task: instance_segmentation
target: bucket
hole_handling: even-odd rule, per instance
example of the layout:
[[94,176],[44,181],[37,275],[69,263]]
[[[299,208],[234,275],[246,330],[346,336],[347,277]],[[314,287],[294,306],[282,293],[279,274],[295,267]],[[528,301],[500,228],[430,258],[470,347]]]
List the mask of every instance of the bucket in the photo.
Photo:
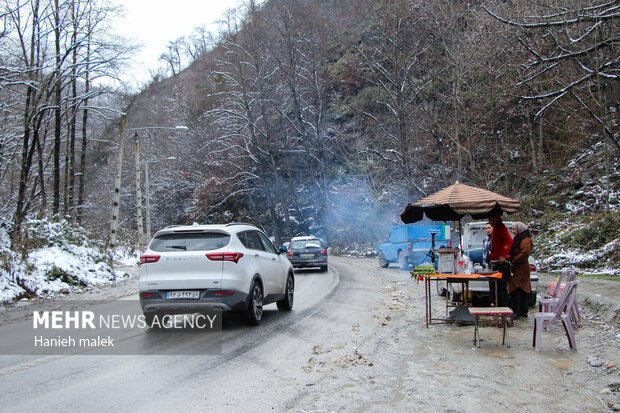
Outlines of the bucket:
[[[557,281],[550,281],[549,284],[549,288],[548,293],[549,295],[553,294],[557,284]],[[562,284],[561,282],[560,288],[557,295],[558,297],[562,294],[564,287],[565,289],[566,284],[564,281]]]

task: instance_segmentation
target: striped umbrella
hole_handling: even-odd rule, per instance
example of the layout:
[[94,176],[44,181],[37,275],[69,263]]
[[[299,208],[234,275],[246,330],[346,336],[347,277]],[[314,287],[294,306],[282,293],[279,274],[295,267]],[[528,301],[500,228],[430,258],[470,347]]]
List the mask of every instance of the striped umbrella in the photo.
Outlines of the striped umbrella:
[[433,221],[458,221],[465,215],[470,215],[475,219],[481,219],[497,212],[515,213],[520,207],[520,201],[506,197],[484,189],[457,183],[416,202],[408,204],[401,214],[401,220],[405,223],[417,222],[423,219],[424,214]]

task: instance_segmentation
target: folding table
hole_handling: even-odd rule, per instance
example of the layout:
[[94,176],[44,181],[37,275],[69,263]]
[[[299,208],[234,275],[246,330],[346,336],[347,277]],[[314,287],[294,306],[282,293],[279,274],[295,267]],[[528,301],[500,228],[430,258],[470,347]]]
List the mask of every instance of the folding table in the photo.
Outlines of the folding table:
[[452,321],[447,316],[448,302],[446,302],[446,316],[443,318],[432,318],[432,301],[431,280],[441,281],[445,281],[448,283],[461,283],[464,285],[463,292],[463,304],[467,305],[468,287],[469,280],[494,280],[496,285],[495,291],[498,291],[497,285],[498,281],[502,276],[501,271],[489,274],[427,274],[419,275],[417,280],[418,282],[423,279],[425,283],[426,327],[427,327],[435,321],[437,323],[451,323]]

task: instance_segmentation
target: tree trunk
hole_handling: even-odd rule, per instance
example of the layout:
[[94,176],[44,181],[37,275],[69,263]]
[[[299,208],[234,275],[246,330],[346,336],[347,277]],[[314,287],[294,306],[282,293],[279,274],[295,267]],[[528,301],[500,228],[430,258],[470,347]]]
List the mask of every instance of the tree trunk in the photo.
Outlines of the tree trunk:
[[91,38],[89,34],[86,46],[84,91],[85,98],[83,102],[82,122],[81,129],[81,145],[79,185],[78,192],[77,215],[77,222],[81,224],[83,219],[84,194],[85,186],[86,163],[87,145],[88,104],[88,97],[90,90],[90,61],[91,57],[90,53],[91,49]]
[[529,109],[529,105],[527,109],[528,129],[529,141],[531,153],[532,168],[535,173],[539,173],[540,171],[537,160],[537,145],[535,136],[533,128],[534,128],[534,121],[532,118],[530,107]]
[[[82,115],[82,122],[81,133],[82,137],[81,144],[80,167],[78,194],[77,213],[77,222],[81,224],[83,219],[84,194],[85,186],[86,161],[87,145],[88,102],[88,97],[84,101],[84,107]],[[89,88],[90,84],[88,66],[87,64],[85,83],[85,95],[87,96],[89,92]]]
[[40,71],[35,69],[35,58],[38,58],[38,49],[37,36],[39,28],[39,21],[38,17],[39,5],[39,1],[34,1],[32,7],[32,23],[29,56],[24,53],[24,59],[31,70],[27,71],[29,80],[26,89],[26,95],[24,107],[22,149],[20,165],[20,176],[18,186],[13,232],[11,233],[12,245],[16,246],[19,241],[21,233],[21,226],[27,212],[27,204],[26,200],[27,186],[36,142],[30,142],[30,138],[32,133],[31,125],[34,109],[34,102],[36,91],[33,86],[35,78]]
[[537,148],[538,160],[538,167],[541,172],[544,168],[544,119],[542,115],[539,118],[539,123],[538,144]]
[[54,90],[54,98],[53,102],[54,110],[54,138],[53,161],[53,215],[57,217],[60,207],[60,165],[61,143],[61,130],[62,126],[61,121],[62,116],[61,111],[61,79],[60,66],[61,62],[60,53],[60,33],[59,0],[54,0],[54,21],[55,25],[54,29],[56,61],[55,73],[53,86]]
[[77,103],[77,95],[76,74],[75,69],[76,65],[75,62],[71,81],[71,93],[73,102],[71,111],[67,113],[71,114],[69,121],[69,139],[67,151],[68,155],[68,177],[67,200],[67,204],[66,208],[69,215],[73,216],[75,189],[75,151],[76,129],[77,112],[76,107]]
[[[64,153],[63,184],[63,192],[62,190],[63,195],[62,210],[63,210],[62,214],[65,218],[68,217],[69,206],[68,203],[68,185],[69,181],[68,176],[69,178],[69,146],[66,144]],[[67,125],[67,130],[69,129],[69,125]],[[67,136],[67,141],[69,140]]]
[[72,31],[71,39],[72,55],[72,65],[70,82],[71,88],[71,100],[70,111],[67,111],[69,132],[68,147],[68,176],[67,203],[66,208],[68,213],[75,222],[76,218],[74,214],[75,202],[75,174],[76,170],[75,163],[75,151],[76,129],[78,106],[77,79],[78,57],[77,34],[79,29],[78,20],[76,13],[75,3],[71,2],[71,9]]
[[453,94],[454,116],[455,131],[454,132],[454,140],[456,144],[457,154],[457,180],[460,182],[462,178],[463,170],[463,157],[460,138],[460,133],[459,104],[460,78],[458,67],[455,64],[455,77],[453,85]]
[[41,207],[40,209],[43,214],[47,211],[47,202],[45,190],[45,170],[44,161],[43,146],[40,139],[36,139],[36,146],[38,162],[39,184],[41,188]]

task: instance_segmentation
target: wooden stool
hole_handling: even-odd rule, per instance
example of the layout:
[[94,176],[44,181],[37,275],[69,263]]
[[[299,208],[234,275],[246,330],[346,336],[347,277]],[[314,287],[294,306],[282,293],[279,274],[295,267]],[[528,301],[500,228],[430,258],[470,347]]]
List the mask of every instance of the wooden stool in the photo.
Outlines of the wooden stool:
[[474,315],[475,320],[474,343],[478,348],[480,347],[479,328],[479,315],[490,315],[501,316],[502,321],[503,333],[503,338],[502,345],[506,344],[508,348],[509,346],[507,328],[507,316],[513,316],[513,311],[508,307],[468,307],[470,314]]

